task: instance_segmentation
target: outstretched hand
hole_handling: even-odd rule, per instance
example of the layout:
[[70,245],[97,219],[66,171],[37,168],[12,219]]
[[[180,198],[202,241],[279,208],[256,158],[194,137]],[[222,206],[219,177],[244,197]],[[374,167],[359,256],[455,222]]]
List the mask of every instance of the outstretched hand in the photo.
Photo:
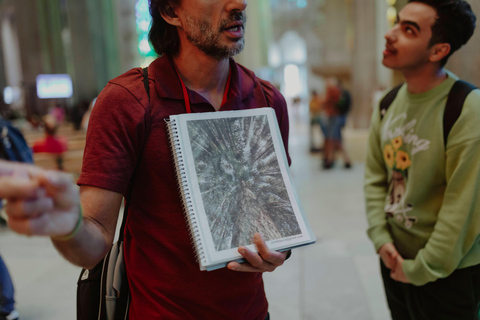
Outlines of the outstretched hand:
[[78,189],[68,174],[60,172],[43,170],[35,166],[5,161],[0,161],[0,198],[8,200],[5,210],[8,217],[8,225],[14,231],[21,234],[33,235],[63,236],[72,232],[75,227],[79,217],[79,196]]
[[254,236],[254,243],[259,253],[250,250],[244,246],[239,246],[238,251],[246,260],[246,262],[241,264],[236,262],[230,262],[227,266],[227,268],[234,271],[247,272],[271,272],[283,264],[286,258],[287,252],[281,252],[270,250],[260,234],[256,233]]

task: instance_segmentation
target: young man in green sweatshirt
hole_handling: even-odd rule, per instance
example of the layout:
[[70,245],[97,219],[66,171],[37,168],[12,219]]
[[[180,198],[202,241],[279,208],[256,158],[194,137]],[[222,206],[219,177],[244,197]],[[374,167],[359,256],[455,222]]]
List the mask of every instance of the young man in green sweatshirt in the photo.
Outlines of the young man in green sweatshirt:
[[419,0],[410,2],[399,12],[397,24],[386,34],[386,48],[383,54],[383,64],[387,67],[401,72],[406,81],[386,112],[381,115],[380,108],[376,108],[372,117],[366,166],[365,186],[366,206],[369,225],[368,234],[380,256],[383,280],[389,307],[394,320],[422,319],[477,320],[480,303],[480,90],[473,90],[466,98],[460,115],[451,129],[447,139],[443,138],[443,116],[448,95],[457,77],[443,68],[451,54],[468,41],[473,34],[476,18],[467,2],[460,0]]

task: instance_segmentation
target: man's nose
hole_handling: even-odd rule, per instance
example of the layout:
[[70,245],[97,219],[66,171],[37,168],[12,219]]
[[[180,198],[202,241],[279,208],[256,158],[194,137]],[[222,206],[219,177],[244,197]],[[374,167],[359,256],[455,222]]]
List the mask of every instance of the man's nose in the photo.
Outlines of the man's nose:
[[245,10],[247,6],[247,0],[230,0],[227,5],[225,9],[229,12],[234,11],[239,11],[241,12]]
[[388,42],[392,42],[396,40],[397,36],[396,35],[396,30],[397,26],[395,26],[387,32],[384,37]]

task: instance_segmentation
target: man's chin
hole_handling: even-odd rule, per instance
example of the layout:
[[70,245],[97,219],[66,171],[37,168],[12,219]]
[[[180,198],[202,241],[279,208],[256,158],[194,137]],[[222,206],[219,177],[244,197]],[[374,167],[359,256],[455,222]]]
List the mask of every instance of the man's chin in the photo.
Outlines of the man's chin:
[[395,70],[397,69],[393,63],[386,58],[384,57],[382,61],[383,66],[385,66],[387,68]]

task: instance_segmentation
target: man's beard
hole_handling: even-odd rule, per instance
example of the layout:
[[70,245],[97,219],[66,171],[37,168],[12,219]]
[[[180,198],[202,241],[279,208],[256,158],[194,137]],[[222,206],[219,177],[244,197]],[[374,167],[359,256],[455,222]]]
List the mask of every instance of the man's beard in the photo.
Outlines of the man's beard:
[[236,43],[231,47],[226,44],[222,44],[220,38],[223,30],[230,24],[236,21],[243,21],[243,28],[245,28],[246,20],[246,15],[242,12],[235,12],[230,15],[229,18],[221,21],[218,28],[215,30],[213,26],[206,20],[195,20],[190,16],[186,15],[186,21],[188,28],[185,30],[187,39],[199,49],[207,55],[219,61],[233,56],[239,53],[243,50],[245,42],[243,37],[235,39],[231,39],[232,42],[236,41]]

